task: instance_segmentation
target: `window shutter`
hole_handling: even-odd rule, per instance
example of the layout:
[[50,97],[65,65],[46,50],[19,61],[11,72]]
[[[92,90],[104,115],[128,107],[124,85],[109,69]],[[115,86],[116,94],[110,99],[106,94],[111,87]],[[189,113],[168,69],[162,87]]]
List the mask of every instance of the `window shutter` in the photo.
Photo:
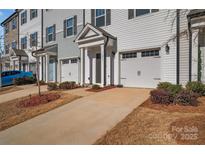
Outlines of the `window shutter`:
[[62,25],[64,25],[63,30],[64,28],[64,39],[66,36],[66,21],[68,20],[64,20],[64,24]]
[[128,19],[130,19],[134,18],[134,9],[128,9]]
[[26,9],[25,14],[26,22],[24,23],[27,23],[27,11]]
[[30,9],[30,21],[32,18],[32,9]]
[[74,35],[78,34],[77,33],[77,15],[75,15],[74,18]]
[[106,25],[110,25],[111,23],[111,9],[106,9]]
[[48,42],[48,27],[46,27],[46,42]]
[[32,47],[32,34],[30,34],[30,47]]
[[53,41],[57,40],[56,39],[56,24],[53,25],[54,30]]
[[35,37],[35,44],[37,48],[38,44],[38,32],[34,32],[36,33],[35,35],[36,39]]
[[94,25],[95,25],[95,9],[91,9],[91,24]]
[[26,44],[25,42],[25,48],[27,48],[27,37],[25,37],[26,42],[25,40]]
[[22,13],[21,16],[21,26],[23,24],[22,19]]

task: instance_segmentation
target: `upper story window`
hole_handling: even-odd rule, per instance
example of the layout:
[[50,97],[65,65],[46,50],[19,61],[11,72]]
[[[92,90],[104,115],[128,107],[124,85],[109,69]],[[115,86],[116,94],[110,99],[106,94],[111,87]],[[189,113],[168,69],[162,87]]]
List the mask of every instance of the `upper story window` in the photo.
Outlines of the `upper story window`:
[[27,21],[27,11],[25,9],[25,11],[21,13],[21,25],[25,24]]
[[17,43],[18,42],[14,41],[12,43],[12,49],[16,49],[17,47]]
[[6,35],[9,31],[9,26],[8,22],[5,26],[5,33]]
[[9,54],[9,44],[6,44],[5,47],[5,54]]
[[26,49],[27,47],[27,37],[26,36],[22,38],[21,39],[21,49]]
[[38,10],[36,9],[31,9],[30,12],[30,20],[32,20],[32,19],[37,17],[38,15]]
[[141,16],[143,15],[152,13],[157,12],[160,10],[158,9],[129,9],[128,12],[128,19],[131,19],[135,17],[136,15],[136,17]]
[[46,42],[55,41],[55,25],[49,27],[47,27],[46,30]]
[[105,9],[96,9],[95,12],[95,20],[96,26],[101,27],[101,26],[105,26],[105,20],[106,18],[105,13]]
[[66,20],[66,36],[70,36],[74,35],[74,18],[73,17]]
[[38,33],[36,32],[31,34],[30,35],[30,47],[37,46],[38,42]]
[[15,17],[12,21],[12,29],[16,29],[17,25],[17,19]]
[[106,26],[111,24],[111,10],[109,9],[92,9],[91,12],[91,23],[96,26],[99,27]]

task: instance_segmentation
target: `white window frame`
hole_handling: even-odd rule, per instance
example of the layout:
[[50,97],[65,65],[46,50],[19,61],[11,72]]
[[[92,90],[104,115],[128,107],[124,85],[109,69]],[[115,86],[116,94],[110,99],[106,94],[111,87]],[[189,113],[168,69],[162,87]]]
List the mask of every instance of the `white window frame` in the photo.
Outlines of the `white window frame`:
[[[30,21],[31,20],[37,17],[38,15],[37,11],[39,10],[36,9],[31,9],[30,13],[32,14],[30,15],[31,17]],[[35,13],[35,16],[33,16],[32,17],[33,13]]]
[[[137,10],[141,10],[139,9],[134,9],[134,16],[136,17],[138,17],[150,14],[155,13],[156,13],[156,12],[151,11],[155,9],[143,9],[145,10],[149,10],[149,13],[144,14],[140,15],[137,16],[136,11]],[[159,8],[158,11],[157,12],[159,11]]]
[[[16,29],[17,27],[17,19],[15,17],[12,21],[12,30]],[[14,26],[14,22],[15,24],[15,29]]]
[[[21,47],[22,49],[26,49],[27,47],[27,37],[25,36],[26,37],[22,37],[21,40]],[[25,42],[23,41],[25,38]],[[23,42],[24,42],[24,43],[23,44]]]
[[[74,36],[74,16],[67,18],[66,21],[66,36],[67,38],[70,37]],[[72,28],[72,35],[68,35],[67,30],[68,28]],[[69,20],[72,19],[72,26],[68,26],[67,23],[68,19]]]
[[[48,37],[47,35],[48,39],[47,41],[50,42],[55,41],[53,40],[54,30],[54,26],[52,25],[51,27],[50,25],[47,29],[47,33]],[[50,34],[48,31],[49,28],[52,28],[52,32]],[[52,40],[49,40],[49,35],[53,36],[52,37],[51,36]]]
[[[27,22],[27,18],[26,13],[28,12],[25,11],[21,13],[21,25],[28,23]],[[25,22],[23,22],[24,20],[25,18]]]
[[17,43],[14,39],[14,42],[13,40],[11,46],[13,50],[13,43],[15,43],[15,47],[16,45],[15,50],[17,47]]
[[105,19],[104,17],[105,21],[104,19],[104,25],[99,27],[103,27],[106,26],[106,9],[102,9],[104,10],[104,14],[99,16],[96,16],[96,11],[100,9],[95,9],[95,26],[97,26],[96,22],[97,24],[97,18],[103,17],[104,15]]

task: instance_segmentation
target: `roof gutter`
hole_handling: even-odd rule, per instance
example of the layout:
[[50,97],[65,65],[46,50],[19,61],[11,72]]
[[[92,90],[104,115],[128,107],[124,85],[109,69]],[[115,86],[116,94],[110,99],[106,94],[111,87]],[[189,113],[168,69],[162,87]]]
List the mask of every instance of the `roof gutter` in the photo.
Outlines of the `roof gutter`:
[[176,12],[176,36],[177,34],[176,43],[176,84],[179,84],[180,80],[179,75],[180,77],[180,9],[177,9]]

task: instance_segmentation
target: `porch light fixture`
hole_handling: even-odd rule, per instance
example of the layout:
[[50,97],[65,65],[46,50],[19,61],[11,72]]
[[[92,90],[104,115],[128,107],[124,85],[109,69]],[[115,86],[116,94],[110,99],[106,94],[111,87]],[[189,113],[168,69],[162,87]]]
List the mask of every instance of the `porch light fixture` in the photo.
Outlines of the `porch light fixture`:
[[169,54],[170,48],[168,44],[166,44],[165,48],[166,54]]

